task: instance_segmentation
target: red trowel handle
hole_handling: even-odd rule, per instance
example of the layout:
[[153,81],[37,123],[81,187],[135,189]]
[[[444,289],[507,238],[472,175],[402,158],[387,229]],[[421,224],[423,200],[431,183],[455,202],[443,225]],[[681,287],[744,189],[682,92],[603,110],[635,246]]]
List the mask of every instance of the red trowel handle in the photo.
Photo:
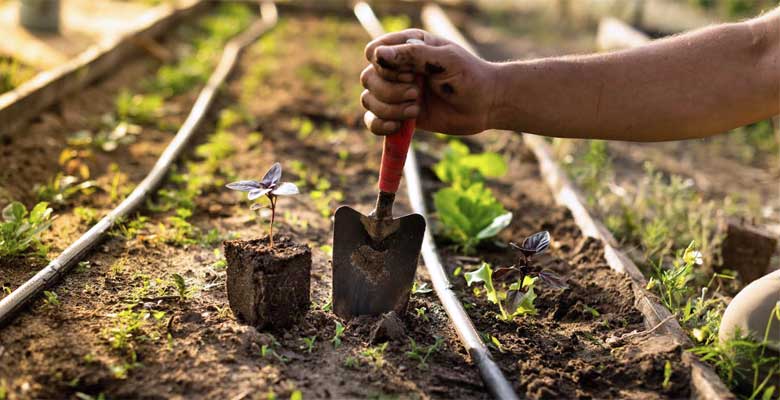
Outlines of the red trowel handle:
[[[385,137],[380,169],[379,187],[380,191],[390,193],[395,193],[398,189],[403,172],[403,168],[407,157],[407,153],[416,127],[416,120],[410,119],[402,122],[401,127],[396,133]],[[422,95],[422,77],[418,76],[416,79],[417,84],[420,89],[420,95]]]

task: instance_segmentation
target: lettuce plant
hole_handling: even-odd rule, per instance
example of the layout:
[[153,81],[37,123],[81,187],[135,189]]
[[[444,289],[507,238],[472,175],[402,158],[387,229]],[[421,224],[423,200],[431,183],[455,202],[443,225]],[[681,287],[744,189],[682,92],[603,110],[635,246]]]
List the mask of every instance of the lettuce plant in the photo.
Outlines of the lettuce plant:
[[0,222],[0,257],[13,256],[22,254],[27,251],[30,247],[34,247],[39,253],[45,253],[47,248],[41,245],[39,237],[41,233],[50,227],[52,209],[48,207],[48,203],[42,202],[35,205],[28,215],[28,212],[24,205],[18,202],[12,202],[2,210],[2,214],[3,222]]
[[507,166],[502,156],[496,153],[491,152],[487,152],[476,154],[471,154],[467,146],[459,141],[453,139],[450,143],[442,158],[433,168],[438,178],[443,182],[451,185],[457,188],[466,188],[477,182],[482,182],[486,178],[497,178],[503,176],[507,170]]
[[[537,312],[534,302],[537,297],[534,289],[538,279],[553,288],[562,289],[567,287],[562,278],[550,271],[533,272],[534,267],[531,263],[534,255],[544,252],[549,247],[550,237],[549,232],[543,231],[526,238],[521,245],[511,244],[518,252],[518,263],[508,267],[503,267],[493,270],[489,264],[483,262],[479,269],[464,274],[467,284],[482,282],[488,301],[498,306],[499,310],[498,319],[505,321],[510,321],[516,316],[528,314],[534,316]],[[507,286],[506,281],[513,282]]]
[[434,203],[440,220],[443,226],[443,234],[457,243],[462,249],[464,253],[471,254],[481,241],[495,236],[511,222],[512,216],[494,196],[492,192],[479,181],[464,189],[452,187],[442,189],[434,194]]
[[299,190],[295,184],[288,182],[280,182],[282,171],[281,163],[275,162],[260,181],[250,180],[243,180],[227,184],[226,187],[230,189],[244,192],[248,192],[248,200],[253,201],[265,196],[269,201],[269,205],[262,205],[256,202],[251,206],[250,210],[256,211],[268,207],[271,211],[271,219],[269,225],[269,236],[270,246],[273,247],[273,226],[275,219],[277,201],[279,196],[286,196],[298,194]]

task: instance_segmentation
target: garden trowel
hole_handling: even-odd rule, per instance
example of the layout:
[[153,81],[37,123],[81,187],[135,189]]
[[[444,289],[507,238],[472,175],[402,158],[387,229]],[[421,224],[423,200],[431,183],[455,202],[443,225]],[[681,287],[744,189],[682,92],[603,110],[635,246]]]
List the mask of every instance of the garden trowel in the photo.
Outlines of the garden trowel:
[[349,206],[340,206],[335,214],[333,261],[333,310],[339,316],[346,319],[361,315],[379,315],[386,312],[395,311],[400,314],[405,310],[414,278],[426,224],[422,214],[411,214],[395,219],[392,214],[392,208],[415,127],[415,120],[406,120],[402,125],[398,133],[385,137],[380,169],[379,192],[375,209],[367,217]]

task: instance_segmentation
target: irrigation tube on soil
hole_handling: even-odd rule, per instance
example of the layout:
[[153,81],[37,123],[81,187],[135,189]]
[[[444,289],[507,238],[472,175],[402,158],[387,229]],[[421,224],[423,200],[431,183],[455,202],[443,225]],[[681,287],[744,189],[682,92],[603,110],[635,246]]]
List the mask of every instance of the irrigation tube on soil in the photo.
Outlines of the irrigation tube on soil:
[[79,238],[33,277],[0,301],[0,327],[8,323],[15,312],[63,275],[101,240],[103,236],[116,222],[136,209],[144,200],[164,179],[171,165],[179,156],[203,120],[220,87],[232,70],[242,50],[257,39],[262,34],[275,25],[277,18],[276,6],[271,2],[262,2],[261,7],[261,18],[250,26],[247,30],[228,42],[217,66],[197,98],[187,118],[171,142],[167,147],[150,172],[125,200]]
[[[430,228],[426,226],[422,247],[422,255],[434,288],[447,314],[450,318],[461,341],[476,364],[486,387],[493,397],[497,399],[518,399],[517,395],[493,359],[454,292],[439,258]],[[404,174],[410,202],[414,211],[427,218],[423,193],[414,150],[410,147],[404,168]],[[371,36],[375,38],[384,34],[384,30],[369,5],[363,2],[359,2],[354,6],[354,11],[361,24]]]

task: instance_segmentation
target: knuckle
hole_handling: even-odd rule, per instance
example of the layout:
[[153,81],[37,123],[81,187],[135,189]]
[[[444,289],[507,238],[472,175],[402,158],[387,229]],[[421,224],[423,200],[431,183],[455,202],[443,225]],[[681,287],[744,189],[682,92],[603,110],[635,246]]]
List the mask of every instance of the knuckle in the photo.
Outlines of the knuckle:
[[361,72],[360,79],[362,86],[367,89],[369,88],[369,83],[373,70],[373,66],[369,65]]

